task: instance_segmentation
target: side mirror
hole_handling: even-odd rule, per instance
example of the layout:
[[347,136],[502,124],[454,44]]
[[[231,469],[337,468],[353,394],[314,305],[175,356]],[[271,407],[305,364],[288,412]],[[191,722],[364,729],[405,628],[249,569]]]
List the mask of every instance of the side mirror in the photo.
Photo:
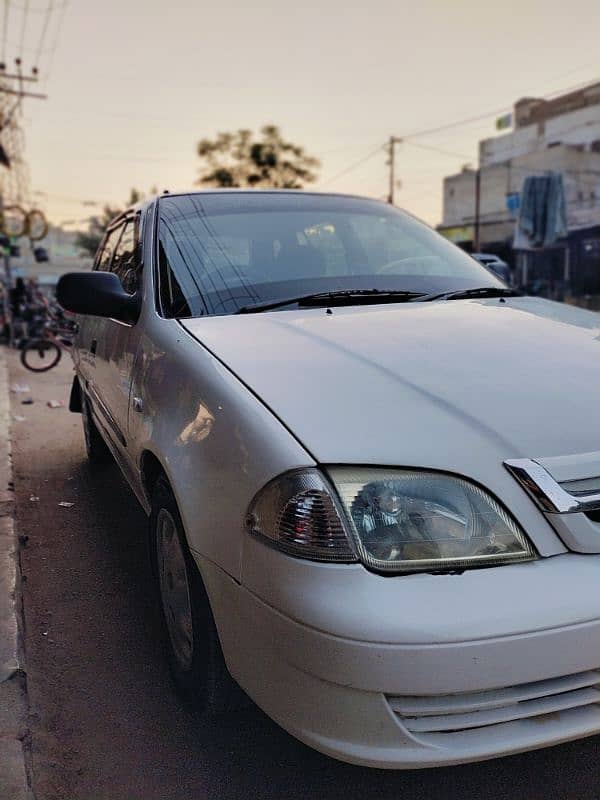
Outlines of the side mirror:
[[141,307],[139,294],[128,294],[123,288],[121,282],[116,274],[102,271],[69,273],[61,276],[57,284],[56,296],[59,303],[65,310],[80,314],[112,318],[127,323],[134,324],[139,318]]

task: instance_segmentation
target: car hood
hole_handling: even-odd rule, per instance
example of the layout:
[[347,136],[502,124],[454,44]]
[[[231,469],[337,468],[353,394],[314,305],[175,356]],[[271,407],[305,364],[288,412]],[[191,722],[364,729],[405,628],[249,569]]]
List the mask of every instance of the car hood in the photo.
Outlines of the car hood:
[[184,327],[233,371],[303,444],[317,462],[402,465],[443,469],[477,477],[486,463],[500,464],[507,458],[557,456],[600,450],[599,400],[600,396],[600,315],[540,298],[477,299],[362,307],[302,310],[184,320]]

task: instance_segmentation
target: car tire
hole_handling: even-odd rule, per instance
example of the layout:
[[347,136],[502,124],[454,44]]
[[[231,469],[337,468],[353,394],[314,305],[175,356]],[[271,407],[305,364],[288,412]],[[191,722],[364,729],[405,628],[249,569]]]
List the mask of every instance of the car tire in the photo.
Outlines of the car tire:
[[166,479],[161,475],[154,486],[150,519],[150,553],[155,582],[158,606],[169,667],[178,693],[186,703],[201,713],[211,716],[235,710],[246,705],[248,699],[227,670],[209,600],[201,576],[188,548],[178,508],[172,491]]
[[103,466],[112,462],[113,458],[112,454],[99,431],[93,419],[91,412],[88,398],[81,391],[81,411],[86,451],[89,463],[94,467]]

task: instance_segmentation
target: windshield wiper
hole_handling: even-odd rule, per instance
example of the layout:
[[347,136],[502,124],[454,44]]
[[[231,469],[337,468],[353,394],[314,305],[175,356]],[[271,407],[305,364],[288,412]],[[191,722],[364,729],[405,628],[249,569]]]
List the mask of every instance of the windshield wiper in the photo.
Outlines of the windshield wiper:
[[416,301],[423,302],[437,300],[446,300],[476,298],[488,298],[515,297],[522,296],[522,292],[506,287],[490,287],[484,287],[428,294],[415,298]]
[[382,290],[374,288],[368,289],[334,290],[327,292],[313,293],[241,306],[234,314],[245,314],[271,310],[293,304],[301,306],[356,305],[383,302],[401,302],[424,297],[423,293],[394,290]]

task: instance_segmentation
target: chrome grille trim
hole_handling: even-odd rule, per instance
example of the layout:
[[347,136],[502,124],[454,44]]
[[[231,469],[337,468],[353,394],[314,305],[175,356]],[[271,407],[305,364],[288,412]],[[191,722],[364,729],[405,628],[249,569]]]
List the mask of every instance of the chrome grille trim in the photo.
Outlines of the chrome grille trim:
[[600,671],[589,671],[568,676],[493,690],[442,696],[388,696],[387,700],[393,712],[397,715],[408,730],[415,733],[450,733],[497,725],[504,723],[532,718],[593,705],[600,706]]
[[556,481],[542,465],[531,459],[509,459],[503,464],[544,512],[563,514],[586,512],[600,509],[600,493],[596,492],[577,496],[568,492],[561,484]]

